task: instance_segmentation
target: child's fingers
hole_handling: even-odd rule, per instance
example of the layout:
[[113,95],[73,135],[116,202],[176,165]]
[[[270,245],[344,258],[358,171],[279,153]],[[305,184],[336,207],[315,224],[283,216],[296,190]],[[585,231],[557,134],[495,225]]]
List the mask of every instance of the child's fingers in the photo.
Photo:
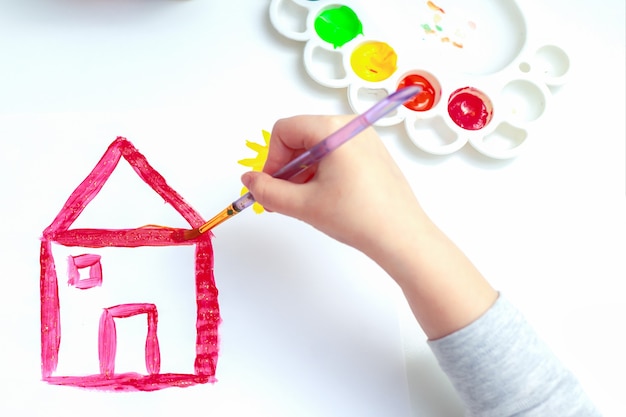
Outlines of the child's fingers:
[[264,168],[264,172],[271,173],[275,172],[286,164],[330,135],[345,125],[353,116],[312,116],[297,116],[277,121],[272,130],[268,157]]

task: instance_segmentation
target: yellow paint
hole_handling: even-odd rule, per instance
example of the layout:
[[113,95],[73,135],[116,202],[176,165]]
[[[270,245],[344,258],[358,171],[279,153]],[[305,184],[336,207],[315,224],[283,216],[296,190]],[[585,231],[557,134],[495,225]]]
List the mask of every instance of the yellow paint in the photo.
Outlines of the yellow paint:
[[397,55],[393,48],[384,42],[374,41],[370,41],[359,45],[352,53],[350,60],[351,66],[356,75],[367,81],[376,82],[382,81],[390,77],[397,70]]
[[[268,156],[270,139],[271,135],[268,131],[262,130],[263,140],[264,138],[264,144],[260,144],[246,140],[246,146],[256,152],[258,154],[253,158],[248,158],[238,161],[239,164],[249,167],[254,171],[261,172],[264,166]],[[255,201],[252,207],[254,211],[258,214],[262,213],[264,210],[263,206]],[[243,195],[248,192],[247,188],[243,186],[241,193]]]

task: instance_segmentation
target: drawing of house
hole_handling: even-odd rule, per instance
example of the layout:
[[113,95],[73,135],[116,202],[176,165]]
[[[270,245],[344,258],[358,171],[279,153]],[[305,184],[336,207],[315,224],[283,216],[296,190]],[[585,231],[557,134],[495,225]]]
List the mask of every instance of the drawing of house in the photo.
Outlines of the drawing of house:
[[[159,226],[147,226],[131,229],[70,228],[102,188],[123,157],[144,182],[179,213],[193,229],[205,222],[148,162],[128,140],[119,136],[109,147],[91,172],[74,191],[51,224],[43,231],[40,250],[41,344],[42,379],[50,384],[116,391],[151,391],[173,386],[184,387],[201,383],[214,382],[218,352],[218,329],[220,314],[213,272],[213,251],[210,233],[206,233],[193,240],[185,241],[181,239],[183,229]],[[56,375],[61,343],[62,311],[64,307],[59,296],[59,283],[61,278],[67,279],[67,283],[80,296],[100,287],[106,287],[108,278],[101,265],[106,264],[102,256],[94,253],[99,248],[115,248],[126,251],[137,248],[174,247],[177,246],[195,246],[193,276],[176,278],[177,280],[188,279],[195,283],[195,359],[192,372],[173,372],[161,373],[161,356],[158,335],[159,305],[139,300],[115,305],[96,306],[102,312],[99,323],[94,323],[94,336],[98,331],[98,358],[101,372],[89,375]],[[118,342],[115,323],[126,318],[145,315],[147,324],[145,344],[145,372],[129,372],[115,373],[116,346]],[[53,248],[59,245],[85,252],[62,260],[54,259]],[[67,277],[58,277],[56,265],[67,261]]]

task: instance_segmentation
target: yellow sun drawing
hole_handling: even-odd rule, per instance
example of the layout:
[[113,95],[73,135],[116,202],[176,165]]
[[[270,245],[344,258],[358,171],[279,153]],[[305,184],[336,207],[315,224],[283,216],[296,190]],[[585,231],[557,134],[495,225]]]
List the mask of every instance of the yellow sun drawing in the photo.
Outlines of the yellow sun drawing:
[[[261,172],[268,157],[269,146],[271,134],[268,131],[262,130],[262,133],[265,144],[260,144],[246,140],[246,146],[249,148],[257,152],[256,157],[243,159],[238,161],[239,164],[249,167],[254,171]],[[255,202],[253,205],[253,210],[258,214],[262,213],[264,209],[262,205]],[[241,193],[242,196],[249,190],[245,187],[243,187]]]

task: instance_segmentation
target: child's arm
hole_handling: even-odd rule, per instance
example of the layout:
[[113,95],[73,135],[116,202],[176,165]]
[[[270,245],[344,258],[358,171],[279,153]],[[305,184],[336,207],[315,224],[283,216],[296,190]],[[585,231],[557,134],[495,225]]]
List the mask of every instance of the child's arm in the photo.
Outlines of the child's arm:
[[432,222],[423,211],[405,178],[374,131],[369,129],[341,147],[292,182],[275,179],[268,175],[345,124],[348,117],[331,117],[302,116],[278,121],[273,129],[265,173],[251,172],[244,174],[242,180],[258,201],[268,209],[303,220],[332,237],[362,251],[383,267],[402,289],[418,321],[429,338],[429,343],[442,368],[450,378],[472,414],[476,416],[600,416],[583,393],[577,381],[539,340],[534,332],[515,310],[494,290],[466,257]]
[[477,320],[466,327],[443,338],[428,342],[441,367],[448,376],[468,409],[470,416],[491,416],[544,417],[548,416],[571,417],[600,417],[599,413],[584,392],[574,376],[539,338],[520,312],[501,296],[487,312]]
[[[422,210],[410,186],[373,129],[368,129],[322,160],[318,168],[304,173],[305,178],[311,178],[305,185],[274,179],[269,175],[251,172],[244,175],[243,182],[266,209],[301,219],[334,238],[362,251],[384,268],[403,290],[416,317],[430,339],[439,338],[467,325],[484,313],[496,300],[497,294],[463,254],[430,220]],[[302,116],[278,121],[273,129],[268,159],[264,171],[271,173],[345,124],[349,119],[345,117]]]

